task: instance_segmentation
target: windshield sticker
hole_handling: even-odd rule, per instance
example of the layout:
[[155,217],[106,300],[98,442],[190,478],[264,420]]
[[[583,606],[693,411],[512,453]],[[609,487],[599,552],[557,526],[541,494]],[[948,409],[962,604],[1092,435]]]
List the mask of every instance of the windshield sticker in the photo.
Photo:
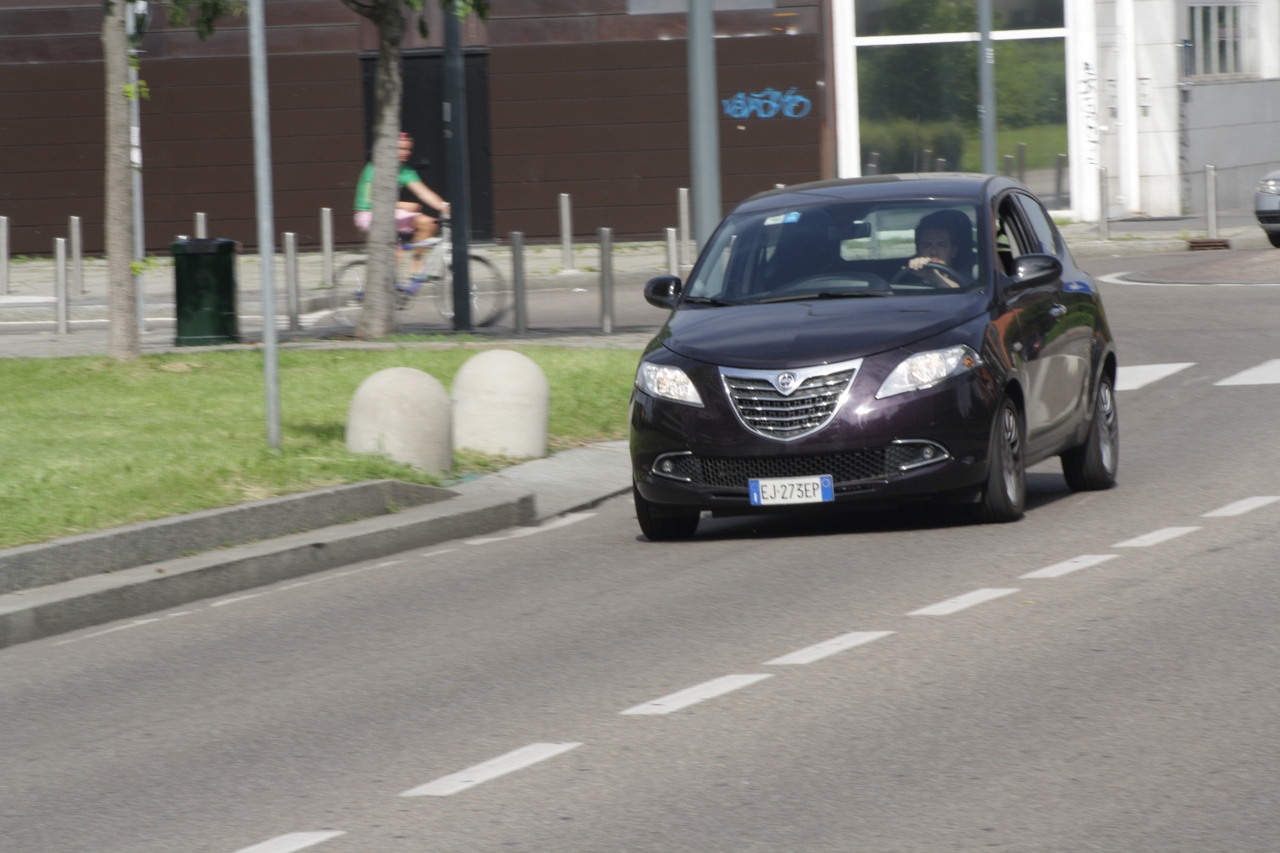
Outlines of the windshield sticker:
[[765,219],[763,224],[766,226],[787,223],[794,223],[799,221],[801,215],[800,212],[789,212],[785,214],[775,214]]

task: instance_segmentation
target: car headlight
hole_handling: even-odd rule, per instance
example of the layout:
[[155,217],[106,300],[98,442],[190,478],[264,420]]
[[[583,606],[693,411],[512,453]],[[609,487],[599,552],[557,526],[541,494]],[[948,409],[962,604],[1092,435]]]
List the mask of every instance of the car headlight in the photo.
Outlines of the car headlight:
[[928,388],[951,376],[975,368],[982,363],[977,353],[967,346],[963,345],[940,350],[923,352],[910,356],[899,364],[884,381],[875,396],[879,399],[915,390]]
[[1259,184],[1257,188],[1259,192],[1273,194],[1280,194],[1280,179],[1264,179]]
[[653,396],[690,405],[702,406],[703,403],[695,387],[685,372],[678,367],[641,362],[635,380],[638,388]]

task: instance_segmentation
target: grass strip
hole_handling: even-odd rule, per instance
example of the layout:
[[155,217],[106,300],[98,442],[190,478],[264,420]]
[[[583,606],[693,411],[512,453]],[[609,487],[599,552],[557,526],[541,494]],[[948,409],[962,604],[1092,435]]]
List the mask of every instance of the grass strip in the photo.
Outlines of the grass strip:
[[[0,360],[0,382],[5,398],[0,421],[0,548],[334,485],[387,477],[439,486],[440,479],[385,458],[347,453],[344,436],[349,404],[358,384],[378,370],[402,365],[424,370],[449,387],[458,368],[478,351],[474,348],[420,349],[406,347],[389,350],[283,350],[280,354],[282,449],[277,455],[266,448],[262,358],[259,352],[241,351],[165,354],[123,363],[104,358]],[[639,354],[623,350],[520,347],[545,371],[550,387],[549,441],[553,450],[627,436],[626,407]],[[466,451],[455,456],[454,478],[497,470],[514,461]]]

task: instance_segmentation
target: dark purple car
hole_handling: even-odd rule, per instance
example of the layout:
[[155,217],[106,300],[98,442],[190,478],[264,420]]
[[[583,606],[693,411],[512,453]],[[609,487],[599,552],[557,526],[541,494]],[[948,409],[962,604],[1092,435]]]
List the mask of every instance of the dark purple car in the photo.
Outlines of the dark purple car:
[[1094,281],[1076,266],[1051,219],[1031,192],[1012,179],[977,175],[890,175],[795,186],[754,196],[734,209],[709,240],[687,283],[666,275],[646,284],[646,299],[673,312],[642,357],[629,410],[636,511],[642,531],[652,541],[693,535],[703,510],[722,515],[918,500],[971,503],[980,521],[1016,521],[1024,510],[1026,466],[1059,454],[1066,481],[1075,490],[1108,488],[1116,482],[1119,432],[1113,391],[1117,367],[1114,344]]

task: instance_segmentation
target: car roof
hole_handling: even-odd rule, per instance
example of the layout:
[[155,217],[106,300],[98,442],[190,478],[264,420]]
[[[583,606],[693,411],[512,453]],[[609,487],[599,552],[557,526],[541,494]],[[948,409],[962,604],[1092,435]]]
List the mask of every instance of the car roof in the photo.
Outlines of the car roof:
[[893,200],[921,200],[938,199],[978,201],[1004,189],[1025,188],[1015,180],[1007,177],[967,173],[896,173],[883,175],[805,183],[771,190],[751,196],[734,209],[735,213],[756,212],[791,206],[820,204],[826,201]]

